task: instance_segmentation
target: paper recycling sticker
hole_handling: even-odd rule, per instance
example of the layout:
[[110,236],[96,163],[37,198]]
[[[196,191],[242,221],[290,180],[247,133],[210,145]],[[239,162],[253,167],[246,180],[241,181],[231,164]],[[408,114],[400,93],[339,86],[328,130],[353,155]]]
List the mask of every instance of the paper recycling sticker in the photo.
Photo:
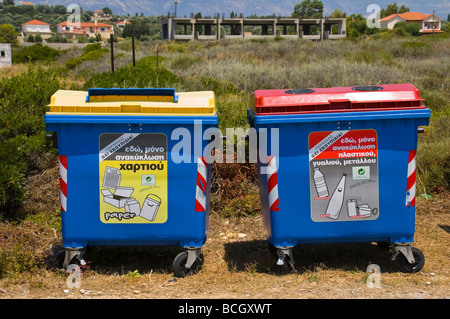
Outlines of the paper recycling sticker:
[[369,129],[365,130],[341,130],[335,131],[313,132],[309,135],[309,160],[311,215],[312,220],[316,222],[350,221],[371,220],[378,219],[379,213],[378,151],[376,130]]
[[100,135],[99,142],[99,152],[100,220],[104,223],[133,223],[165,223],[167,219],[167,188],[167,138],[165,134],[159,133],[105,133]]

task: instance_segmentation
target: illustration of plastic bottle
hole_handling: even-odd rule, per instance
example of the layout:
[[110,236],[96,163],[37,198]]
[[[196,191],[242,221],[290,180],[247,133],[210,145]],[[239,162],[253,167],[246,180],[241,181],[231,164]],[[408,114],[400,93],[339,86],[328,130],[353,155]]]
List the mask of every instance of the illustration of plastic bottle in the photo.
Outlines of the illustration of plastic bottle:
[[323,174],[320,170],[319,168],[314,168],[314,171],[313,176],[314,182],[318,196],[319,197],[326,197],[329,195],[326,182]]
[[346,174],[343,174],[335,190],[332,195],[327,208],[326,213],[329,217],[333,219],[337,219],[339,216],[341,209],[343,205],[344,197],[344,193],[346,178]]

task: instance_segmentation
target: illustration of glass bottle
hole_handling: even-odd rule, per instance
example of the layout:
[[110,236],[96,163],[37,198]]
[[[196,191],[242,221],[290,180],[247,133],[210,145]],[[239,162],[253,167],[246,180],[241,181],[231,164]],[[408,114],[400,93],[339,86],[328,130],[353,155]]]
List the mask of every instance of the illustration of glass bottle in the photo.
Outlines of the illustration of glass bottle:
[[323,174],[320,170],[319,168],[314,168],[314,171],[313,176],[314,182],[318,196],[319,197],[328,197],[329,194],[328,191],[327,185]]

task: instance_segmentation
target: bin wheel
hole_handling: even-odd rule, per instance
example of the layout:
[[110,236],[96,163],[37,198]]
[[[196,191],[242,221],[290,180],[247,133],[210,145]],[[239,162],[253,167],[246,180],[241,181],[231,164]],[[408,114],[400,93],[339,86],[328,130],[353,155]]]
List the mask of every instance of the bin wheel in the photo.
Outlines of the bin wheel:
[[420,271],[423,267],[425,263],[425,257],[423,253],[418,249],[414,247],[412,247],[412,253],[415,260],[414,264],[410,264],[407,259],[403,254],[398,254],[396,258],[396,261],[402,270],[409,273],[415,273]]
[[62,269],[63,267],[65,256],[65,251],[61,251],[59,252],[58,252],[56,256],[57,266],[58,269]]
[[177,277],[182,278],[196,273],[201,269],[202,261],[202,255],[200,255],[191,267],[192,268],[187,269],[185,266],[187,262],[188,257],[188,253],[186,252],[180,252],[175,258],[173,262],[173,270],[175,277]]
[[[66,252],[65,250],[58,252],[57,256],[56,254],[57,268],[60,269],[64,268],[64,263]],[[78,256],[75,256],[70,260],[69,265],[74,264],[79,266],[81,265],[81,261]]]

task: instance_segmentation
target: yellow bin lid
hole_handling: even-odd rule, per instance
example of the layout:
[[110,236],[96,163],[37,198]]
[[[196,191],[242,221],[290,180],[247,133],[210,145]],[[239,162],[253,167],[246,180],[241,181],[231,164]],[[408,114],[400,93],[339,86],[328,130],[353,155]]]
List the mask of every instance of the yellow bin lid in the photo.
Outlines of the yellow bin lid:
[[131,116],[135,115],[164,116],[215,116],[217,113],[215,102],[214,92],[210,91],[186,92],[177,92],[175,95],[175,89],[142,88],[127,88],[123,89],[119,88],[106,89],[102,88],[94,88],[87,91],[59,90],[51,97],[51,102],[49,105],[49,111],[45,114],[86,115],[124,115]]

